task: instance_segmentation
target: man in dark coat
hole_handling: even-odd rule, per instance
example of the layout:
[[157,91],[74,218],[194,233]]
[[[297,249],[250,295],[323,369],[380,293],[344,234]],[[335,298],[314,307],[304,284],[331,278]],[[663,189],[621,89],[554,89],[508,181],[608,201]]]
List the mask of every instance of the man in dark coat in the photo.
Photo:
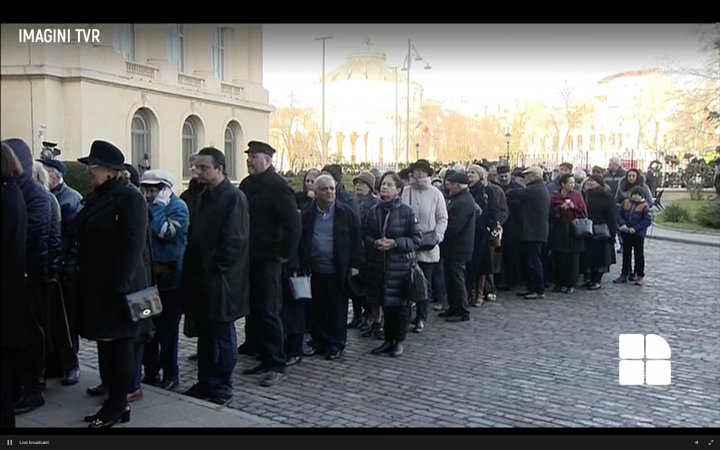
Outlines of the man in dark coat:
[[3,142],[1,160],[2,180],[1,191],[1,239],[2,257],[0,285],[2,348],[1,364],[0,395],[1,406],[0,417],[0,427],[5,428],[15,428],[15,421],[12,401],[16,359],[15,353],[22,349],[24,333],[23,319],[26,297],[25,273],[27,222],[27,211],[22,192],[16,183],[23,171],[21,166],[10,147]]
[[456,172],[447,177],[448,196],[448,224],[443,241],[440,245],[446,280],[449,308],[446,312],[440,313],[440,317],[445,317],[447,321],[456,322],[469,320],[470,313],[465,279],[466,263],[471,261],[474,247],[476,215],[476,204],[468,189],[468,179],[464,173]]
[[520,238],[524,253],[527,258],[528,280],[527,292],[517,294],[527,299],[533,299],[544,298],[544,274],[542,257],[543,245],[547,242],[549,230],[549,209],[550,203],[549,194],[543,182],[543,170],[537,166],[532,166],[524,171],[527,183],[526,188],[517,190],[511,190],[507,192],[509,202],[516,201],[521,205],[521,231]]
[[41,319],[47,311],[47,294],[50,283],[49,272],[49,263],[50,199],[42,186],[32,179],[32,169],[33,161],[30,148],[22,139],[12,138],[2,141],[11,148],[23,168],[23,173],[17,180],[17,185],[21,189],[25,203],[28,221],[26,247],[26,270],[25,347],[18,362],[19,373],[18,377],[22,391],[19,399],[13,407],[16,414],[26,413],[44,405],[42,377],[45,363],[45,331]]
[[185,311],[195,322],[198,332],[198,382],[185,393],[194,397],[207,399],[218,404],[226,404],[232,397],[232,374],[237,361],[235,321],[249,313],[249,289],[248,276],[249,226],[248,203],[244,193],[234,188],[225,174],[226,161],[222,152],[209,146],[200,151],[195,165],[205,187],[199,197],[195,213],[191,218],[182,274],[183,307]]
[[269,144],[251,140],[246,151],[249,174],[238,187],[246,194],[249,204],[251,225],[250,234],[250,314],[246,320],[245,332],[246,340],[237,350],[242,354],[259,354],[261,363],[253,368],[245,370],[245,374],[265,374],[260,383],[264,386],[274,386],[284,377],[285,367],[284,334],[280,314],[282,303],[282,295],[280,277],[281,265],[297,252],[301,229],[300,220],[293,191],[284,179],[276,173],[271,161],[275,151]]
[[505,193],[509,212],[509,216],[503,225],[503,233],[501,246],[502,258],[502,270],[496,280],[498,288],[502,290],[506,290],[523,280],[520,269],[521,265],[520,248],[521,224],[521,205],[516,202],[513,202],[507,194],[512,189],[523,189],[522,185],[512,180],[512,177],[508,166],[499,166],[497,169],[497,184]]
[[361,244],[360,229],[353,213],[349,206],[335,201],[335,181],[331,176],[322,175],[315,180],[316,199],[302,214],[302,235],[300,247],[300,258],[306,273],[312,273],[311,281],[313,298],[309,306],[313,310],[312,339],[318,353],[325,353],[328,360],[337,359],[345,349],[347,337],[347,328],[346,324],[348,307],[347,293],[350,276],[358,275],[361,259]]

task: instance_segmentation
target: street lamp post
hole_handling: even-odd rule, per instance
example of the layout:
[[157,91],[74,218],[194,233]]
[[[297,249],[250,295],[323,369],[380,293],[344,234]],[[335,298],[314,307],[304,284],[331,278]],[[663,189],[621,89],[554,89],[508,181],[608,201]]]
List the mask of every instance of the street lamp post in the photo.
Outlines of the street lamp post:
[[509,168],[510,166],[510,147],[511,135],[509,131],[510,130],[508,130],[505,135],[506,147],[506,159],[508,166]]
[[321,117],[322,115],[321,124],[321,138],[322,152],[323,164],[325,164],[327,159],[327,152],[325,134],[325,71],[325,41],[328,39],[332,39],[332,36],[325,36],[321,37],[315,38],[315,40],[322,40],[322,94]]
[[[414,50],[415,59],[419,61],[425,61],[419,54],[416,48],[412,44],[410,39],[408,39],[408,50],[406,58],[407,65],[402,68],[403,71],[407,70],[407,86],[406,109],[406,162],[409,162],[409,157],[410,113],[410,73],[412,61],[412,53]],[[424,68],[426,70],[432,69],[430,65],[426,60]]]
[[415,144],[416,156],[416,162],[419,158],[420,152],[420,144],[418,143]]

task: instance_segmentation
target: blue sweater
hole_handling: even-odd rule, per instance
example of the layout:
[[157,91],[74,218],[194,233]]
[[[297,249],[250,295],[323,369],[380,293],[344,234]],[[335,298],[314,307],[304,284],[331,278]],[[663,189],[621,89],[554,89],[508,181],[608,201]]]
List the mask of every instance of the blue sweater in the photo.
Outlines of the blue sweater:
[[153,262],[177,262],[177,271],[174,282],[170,285],[163,286],[161,290],[176,289],[180,287],[183,257],[187,243],[187,237],[189,222],[189,216],[188,209],[184,201],[180,199],[173,193],[167,206],[163,206],[157,203],[149,205],[151,236]]

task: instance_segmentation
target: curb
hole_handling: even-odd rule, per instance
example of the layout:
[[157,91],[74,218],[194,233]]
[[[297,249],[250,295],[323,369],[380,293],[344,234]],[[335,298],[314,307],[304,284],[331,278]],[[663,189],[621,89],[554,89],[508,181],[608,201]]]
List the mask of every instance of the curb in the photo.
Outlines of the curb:
[[694,240],[687,239],[662,236],[648,234],[645,236],[649,239],[661,240],[675,242],[679,243],[692,244],[702,246],[706,246],[711,247],[720,248],[720,243],[711,242]]

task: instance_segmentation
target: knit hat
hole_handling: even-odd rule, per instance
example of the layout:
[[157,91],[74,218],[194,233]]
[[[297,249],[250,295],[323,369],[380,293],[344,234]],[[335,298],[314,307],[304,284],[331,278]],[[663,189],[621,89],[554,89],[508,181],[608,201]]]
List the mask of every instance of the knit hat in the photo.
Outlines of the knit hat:
[[645,192],[644,188],[640,186],[637,186],[633,188],[630,193],[631,196],[636,194],[643,198],[645,197]]
[[593,180],[599,185],[602,187],[604,187],[605,186],[604,177],[600,175],[596,174],[595,174],[588,176],[588,179],[592,179]]
[[460,184],[469,184],[468,179],[466,174],[461,172],[455,172],[446,178],[447,181],[452,182],[456,182]]
[[353,178],[353,184],[357,184],[359,182],[363,182],[369,186],[372,192],[375,187],[375,176],[371,173],[367,171],[363,171],[357,176]]

